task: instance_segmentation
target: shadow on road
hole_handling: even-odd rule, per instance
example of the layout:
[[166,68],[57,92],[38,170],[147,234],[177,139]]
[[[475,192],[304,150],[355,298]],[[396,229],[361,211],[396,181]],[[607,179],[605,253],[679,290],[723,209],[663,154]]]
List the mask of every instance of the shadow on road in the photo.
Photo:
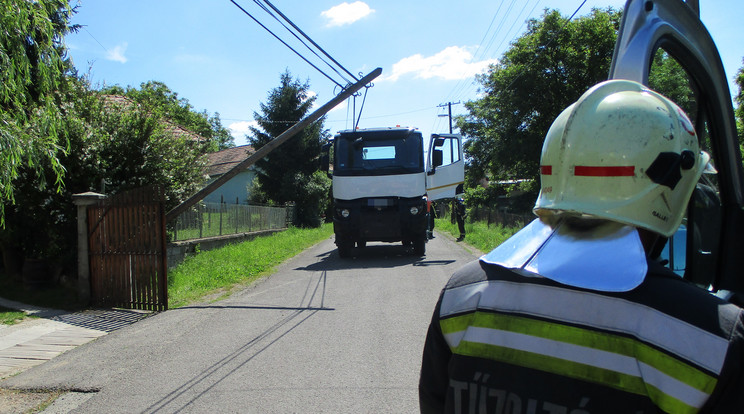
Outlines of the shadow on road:
[[297,307],[284,307],[241,305],[210,305],[185,307],[180,309],[214,308],[219,309],[272,309],[291,310],[292,312],[243,345],[211,365],[145,409],[143,413],[170,412],[178,412],[189,411],[189,407],[236,372],[243,370],[248,363],[286,337],[309,319],[320,312],[335,309],[324,307],[327,273],[323,272],[316,278],[312,277],[306,288],[305,294]]
[[411,249],[399,244],[381,244],[368,245],[363,248],[355,248],[352,253],[353,257],[349,258],[341,258],[335,248],[324,252],[316,256],[319,260],[314,263],[304,267],[295,268],[295,270],[318,271],[326,271],[348,269],[378,268],[382,269],[399,267],[411,265],[416,266],[431,266],[446,265],[455,262],[455,260],[426,260],[426,257],[413,255]]

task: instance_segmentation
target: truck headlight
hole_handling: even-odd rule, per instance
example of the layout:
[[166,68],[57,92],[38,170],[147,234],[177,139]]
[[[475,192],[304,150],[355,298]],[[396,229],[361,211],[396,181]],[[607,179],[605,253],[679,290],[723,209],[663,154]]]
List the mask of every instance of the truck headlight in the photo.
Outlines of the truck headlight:
[[340,215],[344,218],[348,218],[350,214],[350,211],[347,209],[343,209],[340,211]]
[[419,213],[419,208],[416,206],[412,206],[410,209],[410,211],[411,215],[415,215]]

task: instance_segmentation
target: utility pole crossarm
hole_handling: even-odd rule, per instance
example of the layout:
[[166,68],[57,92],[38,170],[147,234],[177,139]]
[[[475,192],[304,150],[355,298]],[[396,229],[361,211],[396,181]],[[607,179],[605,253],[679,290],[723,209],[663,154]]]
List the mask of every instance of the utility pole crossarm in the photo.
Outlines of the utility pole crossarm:
[[453,131],[452,124],[452,105],[456,105],[462,103],[459,101],[457,102],[449,102],[445,104],[441,104],[437,106],[440,107],[448,107],[448,114],[446,115],[439,115],[442,116],[447,116],[449,119],[449,132],[451,135]]
[[317,120],[343,101],[369,83],[381,74],[382,68],[377,68],[361,79],[347,88],[338,95],[309,115],[260,148],[254,153],[193,195],[170,211],[166,215],[166,221],[169,222],[176,218],[181,213],[201,200],[206,196],[218,188],[244,170],[263,158],[276,148],[295,135],[304,128]]

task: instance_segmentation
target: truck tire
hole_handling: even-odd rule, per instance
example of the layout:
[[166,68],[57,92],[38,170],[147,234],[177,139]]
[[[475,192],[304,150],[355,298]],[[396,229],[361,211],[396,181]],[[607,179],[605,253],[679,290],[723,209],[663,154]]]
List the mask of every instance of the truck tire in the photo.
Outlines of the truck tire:
[[413,251],[414,255],[420,256],[424,256],[425,254],[426,244],[426,240],[424,239],[421,239],[413,241]]
[[359,249],[366,247],[366,241],[357,241],[356,243],[358,248],[361,248]]

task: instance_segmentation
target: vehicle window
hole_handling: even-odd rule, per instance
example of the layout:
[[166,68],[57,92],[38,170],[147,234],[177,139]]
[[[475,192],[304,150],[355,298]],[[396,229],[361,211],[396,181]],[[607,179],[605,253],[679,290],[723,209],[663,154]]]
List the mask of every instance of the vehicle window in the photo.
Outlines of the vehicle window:
[[334,155],[334,175],[388,175],[414,173],[423,171],[423,150],[422,139],[420,135],[414,135],[406,137],[393,136],[389,138],[382,135],[368,135],[364,136],[352,135],[343,135],[335,138]]
[[666,51],[660,48],[655,54],[649,73],[649,87],[671,99],[686,112],[696,129],[701,148],[711,156],[711,162],[699,182],[689,205],[687,215],[676,234],[671,237],[661,254],[661,258],[667,261],[667,265],[677,274],[704,287],[708,287],[711,278],[706,269],[715,259],[717,230],[720,226],[720,194],[713,150],[703,104],[693,81],[680,63]]
[[383,146],[379,147],[365,147],[363,150],[363,160],[374,160],[391,159],[395,159],[396,150],[394,146]]
[[443,162],[442,166],[446,166],[454,163],[460,160],[460,155],[459,140],[455,138],[450,138],[440,137],[443,138],[443,142],[441,146],[434,145],[434,150],[441,150],[443,155]]

